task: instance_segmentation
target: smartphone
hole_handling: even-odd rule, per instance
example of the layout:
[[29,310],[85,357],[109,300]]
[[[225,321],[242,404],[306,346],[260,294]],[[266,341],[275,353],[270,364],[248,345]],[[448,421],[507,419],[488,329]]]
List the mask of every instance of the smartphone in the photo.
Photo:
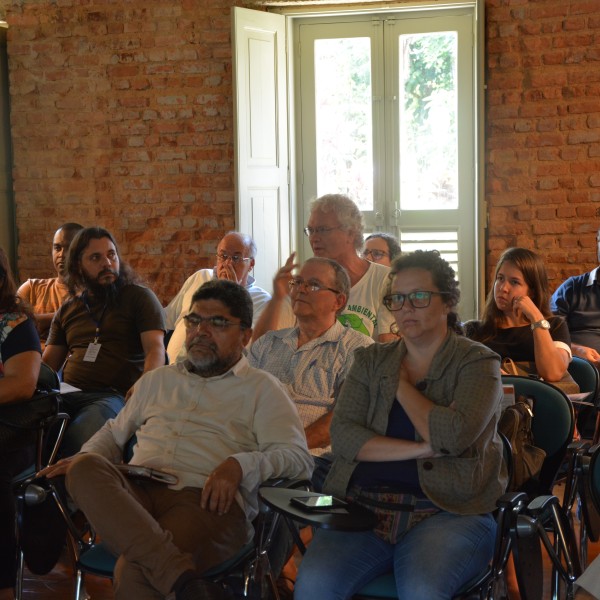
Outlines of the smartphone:
[[317,510],[325,510],[347,506],[346,502],[329,495],[321,495],[319,496],[310,496],[292,497],[290,501],[294,505],[308,511]]

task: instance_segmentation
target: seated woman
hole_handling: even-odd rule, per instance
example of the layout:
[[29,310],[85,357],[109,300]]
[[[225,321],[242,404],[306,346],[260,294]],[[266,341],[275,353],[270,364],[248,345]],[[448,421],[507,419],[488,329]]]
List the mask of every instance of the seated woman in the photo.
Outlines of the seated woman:
[[539,376],[550,382],[558,382],[565,374],[571,360],[570,337],[567,325],[562,317],[553,316],[550,310],[550,296],[547,275],[542,259],[535,253],[523,248],[509,248],[501,256],[495,268],[494,284],[487,297],[482,320],[466,322],[464,330],[467,337],[485,344],[504,358],[510,358],[514,361],[530,361]]
[[[16,296],[16,287],[5,252],[0,247],[0,403],[15,402],[29,399],[35,390],[41,363],[41,350],[39,337],[34,322],[28,309]],[[14,599],[13,590],[15,584],[16,562],[16,544],[14,528],[14,501],[11,489],[11,479],[34,462],[34,446],[26,450],[7,452],[0,449],[0,541],[0,600]]]
[[391,269],[391,294],[384,298],[385,305],[393,312],[402,340],[358,349],[335,409],[330,430],[334,460],[323,491],[369,506],[381,499],[399,509],[386,517],[382,515],[374,531],[346,532],[319,529],[301,563],[294,596],[296,600],[348,599],[374,577],[393,570],[400,599],[423,600],[449,599],[468,581],[483,571],[492,558],[496,526],[493,514],[497,498],[504,492],[507,478],[502,456],[502,444],[496,430],[502,396],[499,357],[489,349],[458,334],[456,307],[460,295],[453,270],[437,251],[419,251],[396,258]]
[[377,232],[368,236],[365,240],[365,245],[361,254],[363,258],[367,259],[371,262],[382,264],[386,266],[390,266],[393,259],[401,253],[400,246],[396,238],[388,233]]

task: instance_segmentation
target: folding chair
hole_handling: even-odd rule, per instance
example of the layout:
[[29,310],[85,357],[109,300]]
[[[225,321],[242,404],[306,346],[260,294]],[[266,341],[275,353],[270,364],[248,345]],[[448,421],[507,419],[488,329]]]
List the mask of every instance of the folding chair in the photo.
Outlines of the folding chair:
[[574,356],[569,366],[569,372],[579,386],[581,392],[589,392],[590,396],[586,400],[592,406],[580,406],[577,412],[577,428],[581,435],[586,438],[591,439],[593,444],[597,444],[600,440],[600,376],[596,367],[590,362],[582,358]]
[[[510,531],[515,528],[518,515],[524,508],[527,502],[527,496],[523,493],[506,493],[498,499],[496,514],[497,529],[493,557],[489,566],[485,571],[469,582],[454,596],[454,600],[466,600],[474,597],[491,600],[501,597],[502,591],[497,596],[497,589],[504,585],[504,575],[511,549],[511,542]],[[388,573],[374,579],[353,596],[355,600],[393,600],[398,598],[395,579],[393,573]],[[510,444],[504,435],[500,434],[504,447],[504,454],[510,475],[512,467]]]
[[[17,600],[22,599],[22,584],[24,567],[26,562],[33,572],[48,572],[54,565],[49,566],[54,559],[54,553],[49,552],[43,559],[38,560],[40,553],[35,557],[27,555],[24,549],[25,542],[24,532],[28,522],[25,501],[25,491],[28,483],[41,468],[54,462],[67,425],[68,415],[59,412],[59,402],[60,384],[56,374],[46,363],[41,363],[36,389],[32,398],[25,402],[0,405],[0,428],[7,434],[2,440],[16,449],[15,443],[21,448],[35,447],[35,458],[33,464],[13,478],[12,485],[16,505],[15,526],[17,534],[17,572],[15,596]],[[58,423],[58,431],[50,437],[50,429]],[[32,414],[37,415],[33,423],[30,418]],[[8,441],[16,436],[17,441]]]
[[[253,540],[247,544],[232,558],[212,568],[203,574],[204,577],[233,591],[237,597],[256,600],[272,597],[279,600],[275,577],[272,572],[269,553],[276,535],[284,526],[278,515],[261,505],[259,514],[254,523],[255,534]],[[53,498],[64,519],[69,531],[69,539],[74,560],[75,574],[74,600],[84,600],[86,596],[84,589],[85,575],[89,574],[112,579],[117,558],[102,541],[96,541],[95,534],[87,522],[83,528],[78,528],[72,520],[63,491],[52,480],[44,479],[29,484],[27,492],[29,501],[45,500],[48,495]],[[311,482],[279,479],[266,481],[263,485],[308,489]]]

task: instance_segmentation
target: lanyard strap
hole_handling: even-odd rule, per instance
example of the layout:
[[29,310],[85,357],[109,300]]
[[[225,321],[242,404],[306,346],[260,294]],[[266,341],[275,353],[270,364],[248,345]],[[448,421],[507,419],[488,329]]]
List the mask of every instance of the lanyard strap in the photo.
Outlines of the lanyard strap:
[[97,344],[100,336],[101,326],[102,321],[104,317],[107,306],[106,302],[102,309],[99,319],[96,319],[93,314],[89,305],[88,300],[87,292],[83,292],[82,297],[85,307],[96,327],[95,332],[94,344]]

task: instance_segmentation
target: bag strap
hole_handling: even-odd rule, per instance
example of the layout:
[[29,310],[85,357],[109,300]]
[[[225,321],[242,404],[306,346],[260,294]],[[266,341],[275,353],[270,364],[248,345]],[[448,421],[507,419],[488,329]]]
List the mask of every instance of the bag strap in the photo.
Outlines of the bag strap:
[[506,371],[511,375],[518,376],[519,374],[518,370],[512,358],[508,357],[505,357],[502,361],[502,369]]

